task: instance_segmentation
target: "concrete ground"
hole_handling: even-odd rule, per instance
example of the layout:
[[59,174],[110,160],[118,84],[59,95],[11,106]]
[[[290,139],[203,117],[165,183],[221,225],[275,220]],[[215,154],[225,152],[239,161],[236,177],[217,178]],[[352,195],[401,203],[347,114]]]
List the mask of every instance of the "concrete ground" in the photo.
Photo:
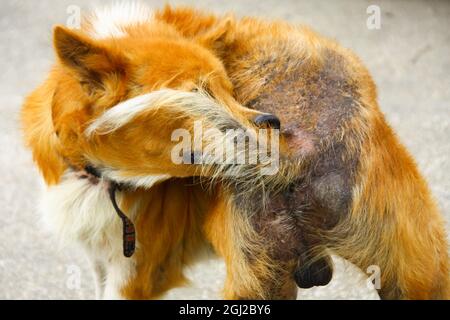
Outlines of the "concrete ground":
[[[428,180],[442,210],[449,222],[450,214],[450,1],[418,1],[414,0],[392,1],[371,0],[311,1],[290,0],[212,1],[171,1],[171,3],[193,4],[217,12],[234,11],[239,15],[252,15],[284,19],[294,23],[304,23],[352,48],[368,66],[378,86],[380,104],[390,122],[416,159],[422,172]],[[68,16],[66,12],[69,5],[79,5],[83,10],[100,1],[78,0],[1,0],[0,5],[0,177],[0,299],[89,299],[94,297],[91,274],[82,255],[72,248],[57,249],[51,236],[42,231],[35,208],[41,188],[41,180],[32,163],[29,152],[23,148],[18,123],[18,112],[24,97],[44,78],[53,60],[51,45],[51,26],[58,23],[64,24]],[[377,297],[375,292],[366,288],[363,274],[339,260],[337,271],[331,284],[326,287],[299,291],[299,297],[304,299],[325,298],[353,298],[368,299]],[[224,276],[224,267],[220,261],[212,260],[187,271],[193,282],[192,286],[170,292],[169,298],[209,299],[218,297]],[[381,8],[381,30],[370,30],[366,27],[367,7],[373,3]],[[154,7],[160,7],[165,1],[146,1]]]

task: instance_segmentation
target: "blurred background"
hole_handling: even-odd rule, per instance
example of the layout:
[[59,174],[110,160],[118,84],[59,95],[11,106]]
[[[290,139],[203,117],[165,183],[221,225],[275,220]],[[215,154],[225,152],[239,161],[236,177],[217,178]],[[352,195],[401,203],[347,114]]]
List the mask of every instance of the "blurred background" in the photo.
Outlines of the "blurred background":
[[[287,20],[292,23],[309,25],[321,33],[337,40],[344,46],[353,49],[367,65],[378,86],[380,106],[402,141],[414,155],[422,172],[426,177],[448,223],[450,214],[450,1],[414,0],[381,1],[377,0],[310,0],[243,0],[205,1],[143,1],[155,8],[161,8],[166,3],[191,5],[218,13],[233,11],[239,16],[248,15]],[[51,43],[52,25],[66,23],[70,15],[67,11],[70,5],[79,6],[83,12],[95,5],[107,5],[110,1],[74,0],[0,0],[0,235],[0,299],[93,299],[94,293],[91,272],[82,254],[74,248],[57,249],[53,237],[42,230],[35,208],[42,188],[41,179],[32,162],[30,154],[23,146],[18,121],[18,115],[23,98],[44,79],[54,59]],[[330,286],[299,291],[299,299],[332,298],[374,299],[378,297],[375,291],[367,288],[364,273],[340,260],[336,260],[337,270]],[[192,286],[171,291],[167,298],[211,299],[219,298],[224,276],[224,266],[220,260],[211,260],[187,270],[187,274],[192,280]],[[366,23],[372,12],[366,13],[370,5],[379,6],[381,15],[381,29],[369,30]]]

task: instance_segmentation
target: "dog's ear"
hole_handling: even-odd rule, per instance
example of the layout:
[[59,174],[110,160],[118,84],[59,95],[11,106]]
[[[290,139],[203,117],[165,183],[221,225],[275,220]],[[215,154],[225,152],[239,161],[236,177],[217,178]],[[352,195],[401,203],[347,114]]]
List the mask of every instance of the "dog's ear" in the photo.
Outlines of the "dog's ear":
[[234,43],[236,30],[235,29],[236,24],[234,16],[229,15],[218,23],[205,32],[197,36],[197,39],[200,44],[214,51],[218,56],[222,57],[226,50]]
[[103,76],[113,73],[123,72],[125,64],[123,58],[116,52],[102,44],[85,36],[57,25],[54,30],[54,44],[55,50],[59,59],[62,64],[72,70],[81,82],[95,85],[100,83]]

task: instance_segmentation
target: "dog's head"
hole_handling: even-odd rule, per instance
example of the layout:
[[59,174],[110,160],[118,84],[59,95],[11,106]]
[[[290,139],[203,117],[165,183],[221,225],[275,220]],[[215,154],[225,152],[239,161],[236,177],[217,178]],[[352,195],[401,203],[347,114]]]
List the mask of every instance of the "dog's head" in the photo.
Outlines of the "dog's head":
[[[206,159],[204,150],[212,146],[216,147],[224,141],[235,144],[237,139],[225,139],[228,130],[235,130],[249,140],[257,140],[259,136],[246,130],[261,127],[277,128],[279,124],[275,117],[242,107],[233,97],[233,89],[221,62],[215,55],[215,50],[233,34],[232,21],[227,21],[198,40],[188,40],[167,24],[152,22],[128,27],[124,36],[97,39],[86,32],[76,32],[57,26],[54,31],[54,45],[58,60],[47,81],[26,100],[22,115],[26,135],[35,157],[48,183],[56,183],[62,172],[69,166],[81,168],[92,164],[112,179],[146,187],[161,179],[201,175],[211,177],[227,172],[237,173],[233,161],[223,164],[212,161],[199,166]],[[205,132],[221,134],[221,139],[205,139]],[[195,141],[182,141],[184,148],[179,144],[187,135]],[[217,151],[205,154],[217,160]],[[201,139],[198,145],[194,139]],[[240,152],[235,152],[233,160]],[[204,155],[196,159],[198,153]]]

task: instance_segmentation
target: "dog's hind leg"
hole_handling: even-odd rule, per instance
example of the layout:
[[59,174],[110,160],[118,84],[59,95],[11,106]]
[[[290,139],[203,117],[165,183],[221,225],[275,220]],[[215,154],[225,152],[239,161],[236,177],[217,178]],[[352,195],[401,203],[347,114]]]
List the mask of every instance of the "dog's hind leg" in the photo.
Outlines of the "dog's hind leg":
[[349,213],[325,238],[328,242],[327,246],[338,255],[344,257],[365,271],[372,265],[379,267],[381,279],[380,297],[384,299],[448,299],[450,292],[449,262],[447,238],[444,222],[424,180],[420,175],[413,161],[401,145],[395,140],[395,136],[383,124],[383,127],[374,127],[370,140],[365,143],[361,152],[361,161],[353,189],[353,198]]
[[378,293],[382,299],[450,299],[450,291],[449,261],[443,223],[438,217],[426,218],[415,216],[413,211],[409,211],[410,217],[401,218],[397,215],[387,217],[388,213],[375,217],[367,212],[356,214],[343,222],[332,231],[333,235],[330,239],[330,248],[333,252],[355,264],[365,272],[369,270],[379,270],[379,284]]
[[273,256],[269,249],[271,244],[270,239],[262,240],[253,222],[246,213],[236,209],[229,194],[220,194],[217,199],[212,209],[207,215],[204,227],[206,236],[218,254],[224,258],[227,270],[227,276],[223,296],[227,299],[296,299],[297,289],[293,275],[298,262],[295,255],[287,257],[279,256]]

